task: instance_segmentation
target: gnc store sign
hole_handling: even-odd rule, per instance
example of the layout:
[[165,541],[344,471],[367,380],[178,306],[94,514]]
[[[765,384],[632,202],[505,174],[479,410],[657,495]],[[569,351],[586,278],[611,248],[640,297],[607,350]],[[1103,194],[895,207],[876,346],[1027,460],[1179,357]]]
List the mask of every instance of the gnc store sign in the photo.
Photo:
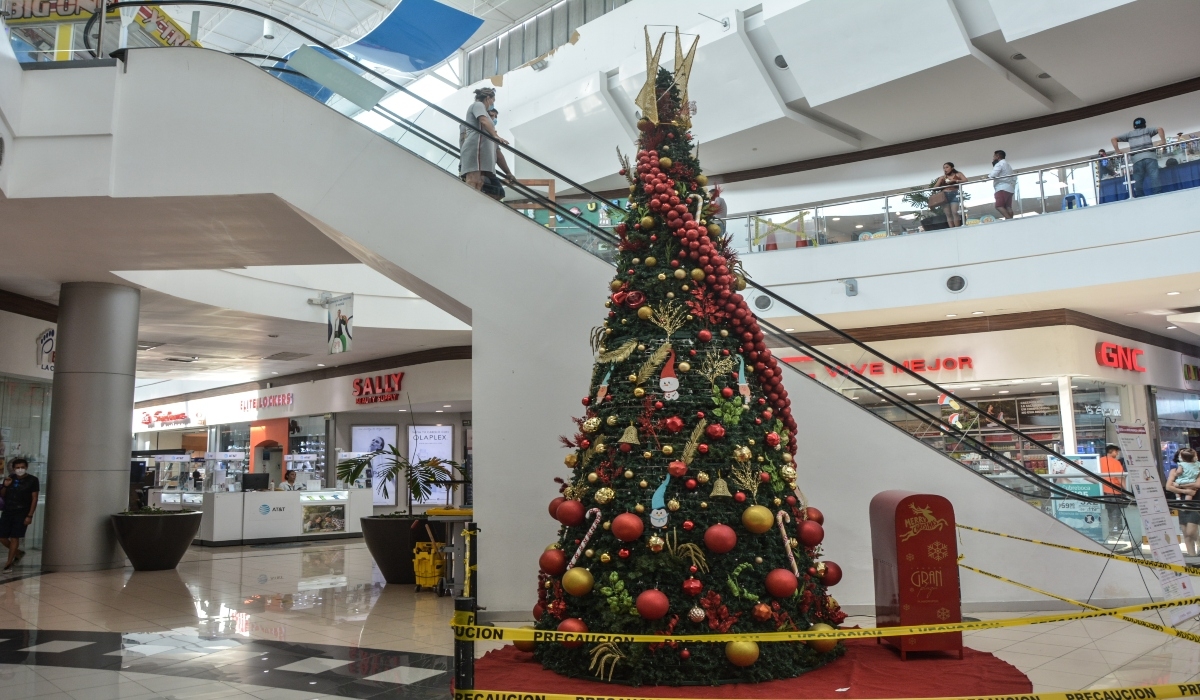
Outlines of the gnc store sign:
[[1147,368],[1140,364],[1141,357],[1145,354],[1144,350],[1120,345],[1114,342],[1103,341],[1096,344],[1095,354],[1097,362],[1100,366],[1137,372],[1147,372]]

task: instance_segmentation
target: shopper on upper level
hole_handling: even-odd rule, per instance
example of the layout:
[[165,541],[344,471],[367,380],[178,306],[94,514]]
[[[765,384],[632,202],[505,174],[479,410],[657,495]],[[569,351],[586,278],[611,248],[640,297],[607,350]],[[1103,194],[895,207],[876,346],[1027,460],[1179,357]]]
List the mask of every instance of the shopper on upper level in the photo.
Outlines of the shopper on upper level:
[[1109,156],[1105,149],[1101,148],[1098,152],[1099,158],[1096,162],[1100,178],[1108,178],[1116,175],[1115,160]]
[[1111,140],[1115,155],[1120,153],[1119,141],[1128,143],[1132,162],[1131,175],[1134,180],[1134,197],[1154,194],[1159,184],[1159,168],[1156,150],[1152,148],[1154,136],[1158,136],[1161,145],[1166,143],[1165,131],[1160,127],[1148,127],[1145,119],[1140,117],[1133,121],[1133,130],[1113,137]]
[[945,162],[943,166],[943,175],[934,182],[935,193],[941,193],[944,197],[944,203],[942,207],[946,215],[949,227],[957,227],[961,225],[959,214],[961,197],[961,189],[958,183],[966,182],[966,176],[956,169],[953,162]]
[[1012,219],[1014,215],[1012,207],[1016,186],[1016,179],[1013,168],[1009,165],[1006,159],[1006,152],[1002,150],[996,150],[993,155],[992,164],[993,168],[989,176],[993,182],[995,207],[1002,217],[1006,219]]

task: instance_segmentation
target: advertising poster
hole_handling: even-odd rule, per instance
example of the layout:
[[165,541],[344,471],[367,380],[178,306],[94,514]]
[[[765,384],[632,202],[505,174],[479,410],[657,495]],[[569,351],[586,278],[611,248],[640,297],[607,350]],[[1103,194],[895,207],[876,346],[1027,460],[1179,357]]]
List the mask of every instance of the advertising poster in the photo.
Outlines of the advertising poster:
[[[1052,502],[1055,518],[1097,542],[1104,542],[1106,533],[1103,524],[1103,504],[1079,500],[1055,498]],[[1092,483],[1066,483],[1061,485],[1064,489],[1084,496],[1097,497],[1102,496],[1100,484]]]
[[[364,453],[382,450],[388,446],[397,444],[398,425],[363,425],[351,427],[351,451]],[[383,458],[379,457],[374,460],[367,476],[367,486],[373,490],[373,505],[397,505],[397,484],[386,484],[375,478],[375,467],[383,468]],[[383,492],[386,485],[386,494]]]
[[348,352],[352,349],[354,294],[347,294],[329,299],[326,303],[327,319],[327,343],[330,355]]
[[302,525],[304,533],[321,533],[344,532],[346,524],[345,507],[344,503],[336,505],[305,505],[302,509]]
[[[410,462],[415,463],[432,457],[448,461],[453,459],[453,426],[418,426],[408,426],[408,452]],[[430,497],[425,503],[434,505],[447,503],[448,491],[446,487],[435,487]]]

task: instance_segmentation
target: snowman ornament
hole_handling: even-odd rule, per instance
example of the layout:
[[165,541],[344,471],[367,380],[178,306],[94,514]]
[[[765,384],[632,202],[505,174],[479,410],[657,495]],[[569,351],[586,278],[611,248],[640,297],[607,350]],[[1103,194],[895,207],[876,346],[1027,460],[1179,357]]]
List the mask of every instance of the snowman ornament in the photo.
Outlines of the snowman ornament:
[[663,393],[662,397],[664,401],[673,401],[679,399],[679,381],[675,373],[675,352],[671,350],[667,361],[663,368],[660,377],[659,386]]

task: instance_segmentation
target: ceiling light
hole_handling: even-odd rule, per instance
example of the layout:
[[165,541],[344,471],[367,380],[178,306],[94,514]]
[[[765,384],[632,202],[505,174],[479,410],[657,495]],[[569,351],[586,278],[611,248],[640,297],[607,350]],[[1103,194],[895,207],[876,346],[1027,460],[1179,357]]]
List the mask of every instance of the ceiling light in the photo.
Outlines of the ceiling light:
[[399,412],[407,412],[407,409],[398,409]]
[[1169,296],[1173,296],[1178,295],[1181,293],[1178,291],[1173,291],[1165,293]]
[[947,319],[948,318],[952,318],[957,317],[957,314],[946,314]]
[[982,389],[979,387],[973,387],[968,390],[972,391],[979,391]]
[[982,311],[975,311],[971,313],[973,314],[971,315],[982,315],[986,312]]
[[1077,389],[1080,387],[1073,385],[1072,384],[1071,389]]
[[787,328],[786,327],[785,332],[793,332],[796,330],[793,328]]
[[319,363],[317,363],[317,366],[320,367],[325,367],[325,364]]
[[276,375],[279,373],[276,371],[272,371],[271,374]]
[[917,395],[916,392],[909,392],[905,395],[910,396],[915,396]]
[[841,217],[832,217],[832,220],[835,221],[840,221],[841,219]]
[[856,396],[851,397],[851,400],[856,400],[854,401],[860,400],[860,397]]
[[435,409],[435,413],[444,413],[444,411],[440,409],[436,410]]
[[448,405],[443,405],[443,408],[451,408],[451,405],[447,404]]
[[861,224],[857,224],[859,225],[855,225],[856,230],[857,229],[862,229],[864,226]]
[[997,393],[1004,394],[1010,393],[1009,392],[1008,390],[1001,390]]
[[1171,325],[1172,326],[1167,326],[1167,329],[1170,330],[1177,329],[1177,326]]

